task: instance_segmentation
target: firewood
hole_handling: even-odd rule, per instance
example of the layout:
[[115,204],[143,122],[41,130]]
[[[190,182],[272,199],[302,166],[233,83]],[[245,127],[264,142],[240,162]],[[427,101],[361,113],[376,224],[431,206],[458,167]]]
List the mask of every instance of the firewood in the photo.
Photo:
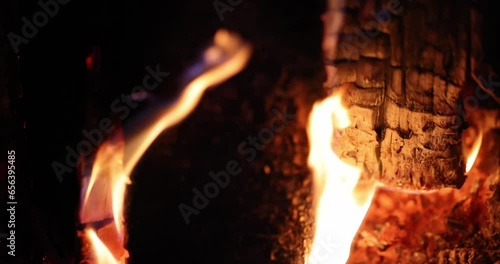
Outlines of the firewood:
[[[401,1],[399,7],[382,11],[380,6],[374,5],[371,18],[363,7],[358,6],[345,10],[343,26],[338,30],[339,42],[332,62],[336,75],[326,88],[333,90],[342,90],[345,105],[349,110],[352,123],[336,140],[340,146],[337,154],[345,160],[365,168],[368,174],[389,186],[407,189],[439,189],[445,187],[460,187],[464,181],[464,165],[461,149],[461,134],[463,122],[458,122],[456,114],[459,106],[460,94],[465,83],[468,44],[463,40],[467,27],[469,11],[456,2],[444,1],[448,4],[437,4],[432,1]],[[382,15],[385,20],[379,20]]]

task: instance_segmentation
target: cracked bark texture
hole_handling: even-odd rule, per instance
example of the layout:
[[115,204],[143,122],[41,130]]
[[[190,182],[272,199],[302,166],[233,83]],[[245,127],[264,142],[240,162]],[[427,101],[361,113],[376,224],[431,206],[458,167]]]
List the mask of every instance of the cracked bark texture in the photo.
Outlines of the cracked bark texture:
[[445,187],[460,187],[465,180],[461,149],[461,136],[462,120],[456,116],[460,109],[460,93],[466,82],[470,52],[469,38],[470,20],[468,1],[439,1],[423,0],[401,1],[396,0],[364,1],[347,0],[344,4],[340,4],[335,10],[344,16],[343,23],[337,32],[338,40],[335,55],[330,57],[326,54],[325,62],[334,73],[331,83],[324,84],[328,90],[342,90],[344,104],[349,110],[351,126],[334,134],[337,154],[345,161],[364,167],[367,177],[377,179],[389,186],[410,189],[437,189]]

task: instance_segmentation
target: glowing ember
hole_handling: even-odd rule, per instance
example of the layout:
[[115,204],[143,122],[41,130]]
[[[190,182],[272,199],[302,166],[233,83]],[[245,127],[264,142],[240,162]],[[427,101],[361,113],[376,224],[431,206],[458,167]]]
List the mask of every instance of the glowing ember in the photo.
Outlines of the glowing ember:
[[471,149],[470,153],[467,158],[466,167],[466,173],[470,171],[476,159],[479,152],[482,141],[482,133],[480,132],[474,143]]
[[224,30],[219,30],[215,35],[213,45],[207,49],[200,63],[195,65],[190,71],[196,71],[200,74],[186,86],[179,98],[173,104],[162,105],[151,114],[142,117],[135,126],[142,129],[136,133],[130,131],[130,139],[124,140],[120,132],[101,145],[97,152],[90,177],[83,180],[82,199],[82,204],[80,212],[80,223],[93,223],[107,219],[114,219],[114,228],[113,232],[117,237],[112,240],[117,240],[120,248],[116,248],[115,241],[106,241],[91,228],[86,228],[85,233],[94,249],[96,257],[96,263],[103,264],[112,264],[123,263],[128,254],[124,246],[124,237],[126,233],[124,225],[123,208],[126,186],[130,181],[129,176],[137,163],[147,149],[162,131],[181,122],[197,105],[206,89],[224,81],[242,70],[246,64],[251,54],[251,48],[236,35]]
[[372,199],[375,188],[372,184],[368,190],[360,190],[357,186],[361,174],[361,170],[342,161],[335,154],[332,149],[332,140],[335,128],[339,129],[347,127],[350,123],[347,112],[341,105],[341,99],[340,95],[333,95],[314,105],[309,118],[308,133],[310,148],[308,163],[314,176],[316,223],[314,240],[310,254],[306,259],[307,264],[327,264],[345,263],[349,257],[351,243],[367,211]]

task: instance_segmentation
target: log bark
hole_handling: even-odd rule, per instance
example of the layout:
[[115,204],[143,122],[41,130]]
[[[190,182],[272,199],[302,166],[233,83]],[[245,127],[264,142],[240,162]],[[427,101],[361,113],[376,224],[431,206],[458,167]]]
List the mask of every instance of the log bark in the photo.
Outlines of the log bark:
[[459,117],[461,91],[466,84],[466,74],[469,70],[470,47],[469,42],[470,14],[468,2],[419,0],[421,1],[366,1],[362,4],[357,1],[347,1],[337,8],[343,13],[344,21],[338,32],[337,52],[331,57],[326,56],[327,68],[335,74],[324,84],[328,90],[341,90],[344,94],[344,104],[349,110],[352,125],[336,136],[338,155],[345,160],[365,168],[366,174],[379,180],[389,186],[411,189],[437,189],[445,187],[460,187],[464,181],[464,164],[461,151],[461,134],[463,123]]

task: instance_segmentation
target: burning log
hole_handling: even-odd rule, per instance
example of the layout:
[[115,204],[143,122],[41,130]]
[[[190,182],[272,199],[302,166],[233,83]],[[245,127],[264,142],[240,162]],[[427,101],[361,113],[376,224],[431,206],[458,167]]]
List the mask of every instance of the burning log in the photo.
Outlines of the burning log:
[[[364,179],[375,179],[384,185],[376,188],[372,207],[367,211],[365,221],[353,244],[353,253],[347,263],[492,263],[499,260],[497,239],[493,234],[499,231],[490,215],[498,215],[497,210],[486,209],[488,204],[497,201],[499,154],[498,147],[485,149],[482,136],[489,137],[488,144],[498,141],[492,128],[497,124],[498,112],[488,115],[484,109],[474,109],[475,113],[463,112],[460,106],[463,93],[470,90],[468,81],[472,54],[466,40],[472,37],[468,31],[470,12],[465,2],[462,7],[452,7],[452,3],[437,4],[429,1],[405,2],[404,6],[398,1],[381,2],[367,1],[363,7],[349,1],[330,1],[328,16],[345,17],[343,25],[331,17],[326,18],[324,43],[327,79],[323,86],[341,95],[346,109],[332,110],[331,115],[338,115],[346,111],[352,124],[333,131],[333,148],[328,144],[330,139],[323,140],[327,150],[320,154],[311,146],[310,158],[328,160],[331,166],[339,158],[364,170]],[[341,200],[343,205],[362,193],[371,203],[370,186],[366,191],[354,187],[351,193],[339,196],[322,206],[323,201],[341,190],[328,187],[330,181],[344,177],[345,171],[340,163],[330,174],[322,172],[329,167],[320,163],[311,167],[317,186],[321,187],[317,206],[315,239],[311,252],[306,258],[308,263],[344,263],[345,250],[338,252],[333,251],[348,242],[344,233],[334,233],[342,241],[336,245],[326,245],[318,239],[342,226],[345,232],[360,219],[351,213],[355,206],[344,208],[334,202]],[[462,149],[462,132],[469,120],[476,131],[468,146]],[[336,212],[348,213],[351,223],[341,223],[342,216],[330,217],[324,215]],[[440,27],[435,23],[444,16],[455,24]],[[494,170],[482,171],[477,169],[484,161]],[[321,250],[328,251],[321,260],[315,260],[315,254]],[[350,190],[347,179],[335,183]],[[486,117],[473,121],[467,119],[470,115]],[[357,181],[357,173],[350,172],[350,177]],[[485,92],[494,99],[498,99],[489,90]],[[371,8],[374,21],[368,21]],[[467,163],[463,160],[462,151],[467,154]],[[311,123],[316,118],[313,110]],[[321,136],[312,134],[313,140]],[[339,122],[338,118],[333,118],[333,123]],[[326,125],[326,133],[332,133]],[[373,9],[383,10],[376,14]],[[329,153],[333,149],[337,155]]]
[[[466,83],[467,61],[470,57],[467,41],[468,35],[469,11],[465,2],[407,1],[381,1],[381,4],[369,0],[365,6],[353,5],[348,1],[341,6],[345,18],[342,27],[336,32],[340,40],[334,58],[327,57],[336,74],[326,83],[327,89],[343,89],[347,95],[343,97],[353,123],[337,140],[339,144],[337,151],[342,159],[364,167],[367,174],[389,186],[407,189],[439,189],[445,187],[460,187],[465,180],[460,137],[463,121],[456,116],[459,105],[459,95]],[[443,24],[443,20],[452,22]]]

